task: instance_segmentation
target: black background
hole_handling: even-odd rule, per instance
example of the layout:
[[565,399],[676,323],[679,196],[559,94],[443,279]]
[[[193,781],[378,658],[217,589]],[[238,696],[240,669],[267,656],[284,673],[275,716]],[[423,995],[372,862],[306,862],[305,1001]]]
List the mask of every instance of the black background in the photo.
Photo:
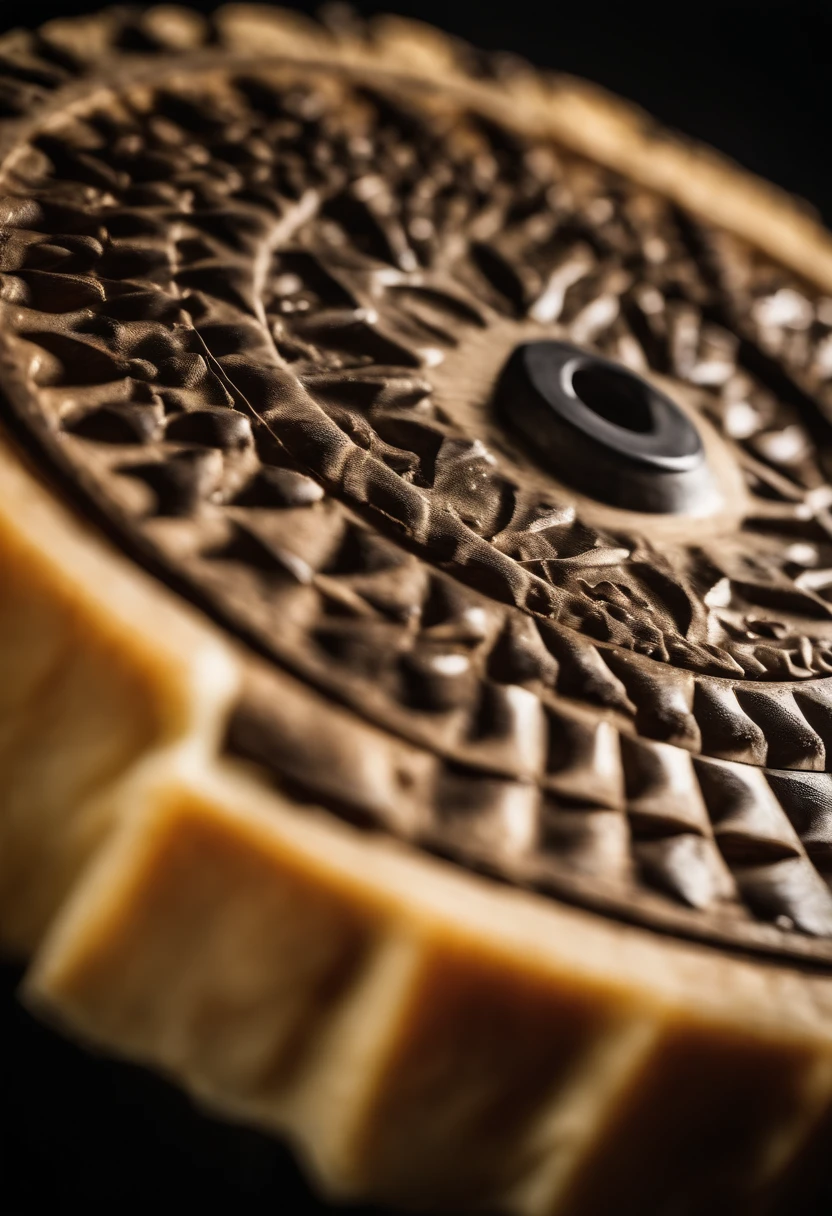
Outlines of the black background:
[[[483,47],[515,52],[542,66],[585,76],[642,105],[662,122],[714,145],[746,167],[807,199],[832,227],[832,2],[810,3],[725,0],[721,3],[600,4],[587,0],[551,0],[538,6],[527,0],[393,0],[388,4],[355,4],[360,13],[390,10],[432,22]],[[196,1113],[187,1100],[163,1082],[129,1066],[106,1063],[65,1042],[29,1018],[12,999],[18,971],[0,967],[0,1117],[0,1212],[5,1216],[32,1216],[78,1203],[90,1211],[227,1211],[235,1213],[323,1213],[284,1153],[255,1133],[227,1127]],[[89,9],[91,3],[0,0],[0,30]],[[832,1198],[820,1199],[816,1215],[832,1213]]]

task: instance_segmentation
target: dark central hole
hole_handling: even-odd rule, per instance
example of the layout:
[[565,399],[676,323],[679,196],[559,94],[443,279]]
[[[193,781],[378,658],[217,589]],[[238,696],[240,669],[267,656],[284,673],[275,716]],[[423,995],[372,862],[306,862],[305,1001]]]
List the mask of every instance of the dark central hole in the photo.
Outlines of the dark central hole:
[[608,367],[590,363],[578,367],[572,375],[572,385],[577,396],[586,407],[605,420],[621,428],[638,433],[648,433],[654,429],[653,416],[646,388],[627,374]]

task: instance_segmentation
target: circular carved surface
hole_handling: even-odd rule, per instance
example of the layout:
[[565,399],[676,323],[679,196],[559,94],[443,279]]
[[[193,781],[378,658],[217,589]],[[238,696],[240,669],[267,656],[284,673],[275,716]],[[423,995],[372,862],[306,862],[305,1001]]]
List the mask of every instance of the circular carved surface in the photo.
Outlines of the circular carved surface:
[[[372,807],[382,824],[453,858],[658,927],[743,946],[832,959],[832,776],[832,488],[827,480],[832,402],[832,302],[744,244],[653,194],[541,137],[526,137],[429,84],[290,60],[240,62],[213,51],[168,63],[165,45],[125,16],[106,28],[127,66],[104,81],[65,36],[44,34],[6,49],[10,110],[67,87],[66,103],[7,132],[2,187],[3,376],[10,407],[44,459],[110,520],[125,545],[257,650],[428,760],[408,826]],[[688,515],[652,516],[607,507],[555,477],[531,444],[505,427],[493,396],[503,366],[521,343],[565,340],[641,374],[693,420],[705,446],[714,491]],[[264,711],[254,744],[237,744],[277,767]],[[343,797],[365,812],[360,792]]]

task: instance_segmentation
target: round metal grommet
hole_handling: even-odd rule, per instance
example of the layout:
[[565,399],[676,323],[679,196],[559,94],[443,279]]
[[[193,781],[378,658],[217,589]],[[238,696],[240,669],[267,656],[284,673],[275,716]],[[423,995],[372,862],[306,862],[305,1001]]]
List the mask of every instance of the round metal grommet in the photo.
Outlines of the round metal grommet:
[[561,479],[600,501],[636,511],[659,513],[689,512],[701,507],[713,491],[701,436],[687,414],[672,400],[644,378],[614,362],[567,343],[545,340],[526,343],[516,348],[502,372],[495,401],[504,421],[521,433],[536,457]]

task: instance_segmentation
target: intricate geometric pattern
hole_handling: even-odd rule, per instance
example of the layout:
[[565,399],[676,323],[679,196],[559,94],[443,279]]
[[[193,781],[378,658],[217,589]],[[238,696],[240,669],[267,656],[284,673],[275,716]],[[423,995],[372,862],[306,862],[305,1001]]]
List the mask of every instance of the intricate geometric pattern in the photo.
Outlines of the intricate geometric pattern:
[[[832,399],[832,304],[753,251],[644,190],[545,141],[526,139],[428,88],[278,64],[158,75],[80,101],[21,135],[3,165],[4,371],[12,404],[46,452],[117,525],[125,542],[264,654],[432,758],[409,836],[461,861],[665,928],[773,950],[808,951],[796,933],[832,937],[832,896],[823,875],[832,868],[832,779],[827,752],[832,735],[832,491],[826,479]],[[582,503],[498,427],[487,396],[495,374],[517,341],[539,335],[567,338],[658,378],[698,419],[729,475],[728,508],[714,520],[662,532]],[[9,114],[87,72],[82,51],[55,32],[6,42],[0,64]],[[137,18],[113,18],[109,41],[152,63],[157,35]],[[268,730],[255,752],[269,762]]]

